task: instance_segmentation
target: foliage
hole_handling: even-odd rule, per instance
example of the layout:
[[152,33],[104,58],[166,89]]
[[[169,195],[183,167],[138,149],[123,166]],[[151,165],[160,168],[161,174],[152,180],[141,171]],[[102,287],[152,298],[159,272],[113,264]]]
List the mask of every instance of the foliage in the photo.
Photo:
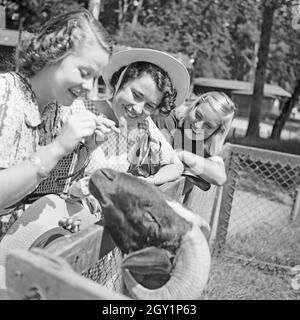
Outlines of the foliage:
[[259,26],[261,22],[261,15],[259,9],[259,5],[257,1],[249,0],[238,0],[235,6],[232,6],[230,14],[231,20],[229,28],[231,40],[232,52],[231,59],[230,57],[231,75],[232,79],[248,81],[253,81],[256,63],[257,48],[259,40]]
[[[101,7],[100,20],[104,25],[115,37],[117,43],[128,46],[134,46],[158,48],[174,53],[184,53],[195,59],[195,76],[202,76],[243,80],[253,80],[262,14],[261,4],[266,1],[256,0],[226,0],[222,1],[214,0],[142,0],[101,0]],[[281,5],[276,13],[273,32],[266,78],[268,82],[276,83],[287,89],[293,88],[295,80],[299,72],[299,41],[300,33],[291,28],[291,7],[287,5]],[[7,8],[7,24],[8,28],[18,29],[22,17],[24,28],[35,29],[37,25],[41,25],[53,15],[82,6],[88,7],[88,0],[67,0],[63,1],[55,0],[0,0]],[[133,25],[133,20],[136,15],[138,24]],[[141,9],[137,10],[139,1],[142,1]]]
[[[187,54],[194,62],[194,75],[197,76],[254,81],[262,20],[263,7],[268,4],[276,5],[268,60],[265,72],[265,79],[266,83],[276,84],[291,92],[295,85],[296,80],[300,77],[300,31],[292,28],[292,5],[299,1],[277,0],[185,0],[101,0],[100,20],[110,33],[114,36],[117,43],[121,45],[135,47],[149,47],[163,50],[173,53]],[[25,29],[35,30],[38,25],[43,25],[52,15],[83,6],[87,8],[90,1],[86,0],[67,0],[63,1],[55,0],[0,0],[0,4],[4,4],[7,9],[7,28],[19,29],[21,23]]]
[[34,32],[36,28],[44,24],[50,17],[58,14],[64,12],[79,8],[86,4],[86,1],[82,1],[66,0],[62,1],[56,0],[0,0],[0,5],[2,4],[6,6],[7,18],[7,27],[13,29],[19,29],[20,27],[29,31]]
[[140,16],[138,28],[130,29],[130,19],[117,31],[116,36],[117,41],[130,46],[137,44],[140,46],[145,46],[163,49],[175,53],[181,52],[195,58],[195,76],[215,76],[221,78],[226,78],[230,77],[230,72],[228,58],[230,54],[229,35],[228,27],[226,21],[226,15],[222,14],[225,10],[224,6],[216,1],[211,1],[207,0],[199,2],[194,0],[186,1],[145,1],[144,9]]
[[260,148],[263,149],[272,150],[287,153],[300,155],[300,147],[299,140],[282,140],[280,141],[267,139],[263,138],[237,137],[227,137],[227,142],[235,144],[239,144],[247,146]]
[[287,5],[278,9],[274,18],[274,31],[272,35],[272,41],[270,47],[270,53],[266,79],[268,83],[275,83],[281,86],[287,90],[292,91],[295,85],[296,80],[300,77],[300,62],[299,58],[300,48],[300,31],[292,28],[291,23],[291,6]]

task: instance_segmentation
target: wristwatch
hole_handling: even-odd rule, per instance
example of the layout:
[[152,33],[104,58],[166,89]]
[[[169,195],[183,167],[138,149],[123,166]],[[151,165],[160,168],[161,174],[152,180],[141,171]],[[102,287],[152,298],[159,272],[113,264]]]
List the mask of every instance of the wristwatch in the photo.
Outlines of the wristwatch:
[[50,172],[46,170],[42,163],[41,159],[37,156],[37,155],[33,154],[29,156],[28,159],[32,164],[38,168],[38,169],[37,173],[39,177],[43,180],[47,178],[49,176]]

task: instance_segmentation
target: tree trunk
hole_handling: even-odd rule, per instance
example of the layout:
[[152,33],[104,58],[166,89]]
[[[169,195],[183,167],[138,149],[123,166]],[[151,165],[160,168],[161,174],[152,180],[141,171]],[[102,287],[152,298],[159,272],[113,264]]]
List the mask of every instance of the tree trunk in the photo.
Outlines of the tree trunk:
[[118,1],[119,5],[119,10],[118,21],[120,33],[121,37],[123,33],[125,28],[126,21],[126,17],[128,9],[128,0],[124,0],[124,5],[121,0]]
[[135,10],[131,25],[131,30],[134,30],[136,27],[138,21],[138,17],[139,13],[142,8],[143,2],[143,0],[139,0],[136,10]]
[[255,42],[254,47],[254,52],[252,61],[250,63],[249,80],[250,82],[254,82],[255,78],[255,73],[257,66],[258,53],[258,49],[259,45],[258,42]]
[[[94,18],[98,21],[99,19],[101,3],[101,0],[89,0],[89,4],[88,7],[89,11],[93,14]],[[94,81],[92,91],[87,94],[87,98],[91,100],[97,100],[98,98],[98,80]]]
[[280,114],[277,118],[273,126],[272,132],[271,135],[271,139],[278,140],[280,140],[281,133],[285,124],[286,120],[287,121],[292,110],[298,101],[300,94],[300,79],[298,79],[294,90],[292,95],[285,103]]
[[118,0],[118,26],[120,30],[122,24],[123,18],[123,11],[122,0]]
[[96,20],[99,20],[100,10],[101,4],[101,0],[89,0],[89,3],[88,8],[91,13],[92,13]]
[[249,123],[248,126],[246,136],[251,137],[259,137],[259,124],[260,116],[263,100],[263,92],[264,88],[265,74],[268,58],[269,48],[272,31],[273,19],[275,8],[274,2],[270,2],[266,3],[263,10],[263,20],[261,28],[260,44],[258,52],[258,56],[257,69],[256,67],[254,86],[252,99],[250,109]]

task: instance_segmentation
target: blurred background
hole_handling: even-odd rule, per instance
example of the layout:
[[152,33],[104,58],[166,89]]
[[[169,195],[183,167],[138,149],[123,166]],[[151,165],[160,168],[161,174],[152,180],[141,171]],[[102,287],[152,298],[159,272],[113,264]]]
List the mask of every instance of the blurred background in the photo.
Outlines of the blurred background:
[[[22,0],[15,1],[0,0],[0,72],[9,69],[13,63],[13,55],[14,49],[24,31],[34,32],[51,17],[59,13],[81,7],[85,7],[91,10],[113,36],[116,43],[116,49],[126,47],[148,47],[167,51],[183,61],[191,73],[193,82],[193,94],[199,94],[211,90],[223,90],[238,104],[238,111],[228,141],[265,147],[299,154],[300,126],[299,82],[300,76],[300,23],[300,1],[272,0],[153,0]],[[288,145],[280,146],[280,140],[288,141]],[[99,88],[101,93],[101,81]]]

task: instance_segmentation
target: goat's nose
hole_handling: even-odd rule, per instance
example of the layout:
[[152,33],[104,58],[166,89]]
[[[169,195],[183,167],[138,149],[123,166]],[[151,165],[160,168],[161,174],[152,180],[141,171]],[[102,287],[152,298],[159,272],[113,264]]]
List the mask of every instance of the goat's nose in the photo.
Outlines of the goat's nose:
[[102,174],[109,180],[112,181],[116,178],[116,172],[108,168],[104,168],[106,169],[101,169]]

